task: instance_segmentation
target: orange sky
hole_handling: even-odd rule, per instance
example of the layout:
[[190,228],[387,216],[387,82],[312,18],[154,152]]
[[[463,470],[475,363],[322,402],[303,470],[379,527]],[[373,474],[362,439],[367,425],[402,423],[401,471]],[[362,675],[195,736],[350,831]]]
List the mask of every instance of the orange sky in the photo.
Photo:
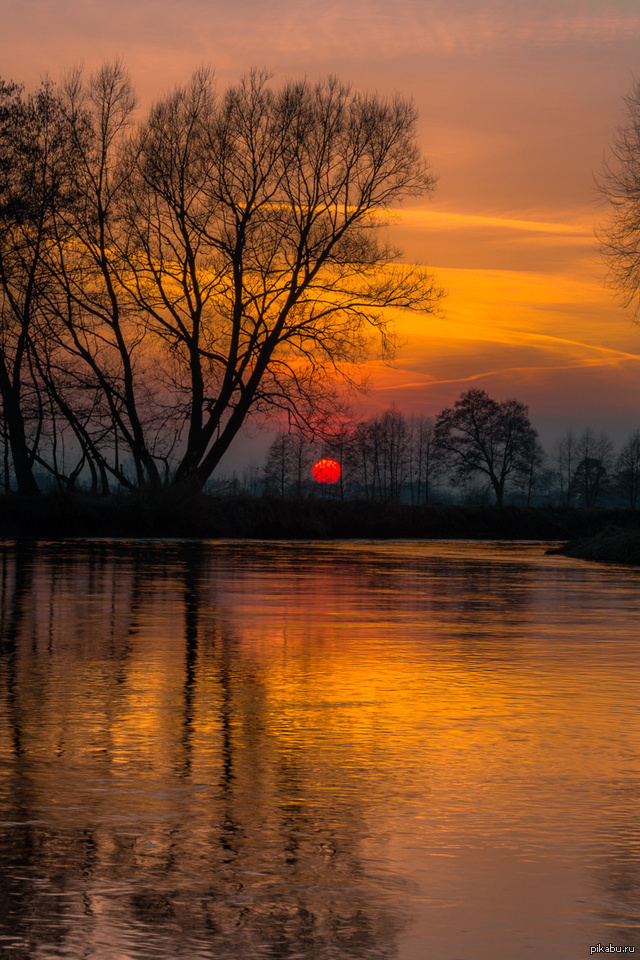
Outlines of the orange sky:
[[333,0],[111,0],[25,0],[21,4],[0,0],[2,76],[34,85],[45,72],[53,77],[79,61],[89,69],[119,54],[124,58],[144,103],[184,79],[201,63],[212,63],[222,87],[252,66],[267,66],[277,78],[335,73],[359,87],[414,96],[420,115],[420,138],[440,182],[433,200],[400,213],[393,232],[408,260],[428,263],[447,292],[443,318],[399,317],[400,334],[408,340],[393,369],[376,368],[363,410],[395,405],[402,410],[436,413],[470,385],[479,385],[496,397],[515,396],[529,404],[531,416],[546,443],[569,427],[606,427],[617,441],[640,422],[640,330],[631,324],[602,283],[603,270],[593,230],[605,214],[593,181],[616,126],[624,120],[623,98],[640,66],[640,5],[634,0],[352,0],[347,4]]

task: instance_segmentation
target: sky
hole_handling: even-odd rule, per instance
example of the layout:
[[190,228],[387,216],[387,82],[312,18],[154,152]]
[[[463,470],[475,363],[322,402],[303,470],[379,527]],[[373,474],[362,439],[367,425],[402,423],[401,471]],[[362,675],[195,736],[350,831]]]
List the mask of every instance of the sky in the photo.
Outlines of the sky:
[[[2,77],[34,87],[44,74],[54,78],[81,62],[90,71],[119,55],[130,71],[143,107],[184,80],[201,64],[211,64],[222,89],[252,67],[266,67],[277,81],[304,75],[312,79],[334,73],[357,88],[413,97],[419,112],[419,141],[439,181],[435,194],[398,212],[391,228],[393,240],[403,248],[405,261],[428,264],[446,293],[440,318],[399,314],[396,327],[405,344],[391,367],[372,365],[369,394],[358,402],[363,416],[394,405],[407,413],[436,414],[472,385],[499,399],[515,397],[529,404],[531,418],[547,445],[570,427],[604,429],[618,442],[640,424],[640,327],[633,325],[607,285],[594,230],[607,219],[595,181],[617,127],[625,122],[624,98],[640,68],[640,4],[635,0],[343,0],[66,0],[0,0]],[[254,438],[240,440],[239,449],[260,443]]]

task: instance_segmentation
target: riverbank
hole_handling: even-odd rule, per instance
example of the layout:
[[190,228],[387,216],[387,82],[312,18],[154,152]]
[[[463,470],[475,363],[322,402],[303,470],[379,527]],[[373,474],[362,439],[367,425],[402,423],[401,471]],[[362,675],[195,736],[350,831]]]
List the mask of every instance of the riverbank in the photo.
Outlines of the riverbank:
[[53,539],[69,537],[311,539],[481,539],[570,540],[593,537],[612,527],[640,529],[640,512],[628,510],[592,510],[549,507],[545,508],[437,505],[415,506],[401,504],[330,500],[284,500],[264,498],[195,496],[178,498],[167,492],[157,496],[123,495],[101,498],[81,494],[69,495],[53,494],[34,497],[0,496],[0,539],[28,538]]
[[636,566],[640,565],[640,528],[624,529],[615,527],[606,529],[592,536],[575,539],[571,540],[560,548],[548,551],[550,553],[559,554],[574,558],[604,563],[612,563]]

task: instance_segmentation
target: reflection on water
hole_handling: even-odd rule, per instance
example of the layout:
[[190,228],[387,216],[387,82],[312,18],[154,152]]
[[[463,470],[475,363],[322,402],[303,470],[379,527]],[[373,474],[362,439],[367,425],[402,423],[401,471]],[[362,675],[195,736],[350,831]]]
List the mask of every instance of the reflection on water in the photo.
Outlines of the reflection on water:
[[638,694],[639,572],[545,556],[543,545],[416,543],[291,544],[79,541],[50,544],[18,543],[1,546],[0,741],[0,952],[10,958],[113,960],[192,958],[378,958],[468,960],[587,957],[596,943],[640,946],[640,781]]

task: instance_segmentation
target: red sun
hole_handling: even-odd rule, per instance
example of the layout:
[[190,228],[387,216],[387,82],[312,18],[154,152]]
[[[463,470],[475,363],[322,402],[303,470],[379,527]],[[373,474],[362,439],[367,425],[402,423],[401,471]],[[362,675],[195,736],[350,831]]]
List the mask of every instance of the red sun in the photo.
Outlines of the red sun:
[[334,483],[339,480],[341,473],[341,469],[339,463],[332,459],[323,458],[316,462],[313,466],[312,470],[314,479],[321,483]]

